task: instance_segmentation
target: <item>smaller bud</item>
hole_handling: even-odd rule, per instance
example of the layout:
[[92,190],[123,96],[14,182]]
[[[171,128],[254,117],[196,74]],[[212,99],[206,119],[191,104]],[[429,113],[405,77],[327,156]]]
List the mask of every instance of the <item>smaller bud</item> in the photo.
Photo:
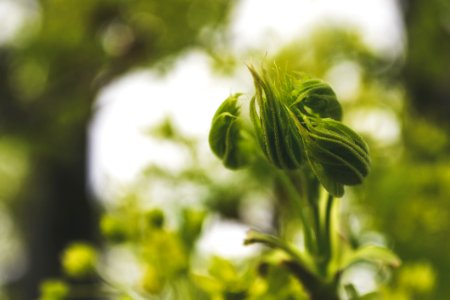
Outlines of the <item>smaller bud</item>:
[[306,79],[297,81],[291,95],[296,99],[290,106],[295,106],[304,114],[308,116],[323,118],[330,118],[336,120],[342,120],[342,109],[340,104],[337,99],[337,96],[329,85],[321,80],[317,79]]
[[244,145],[245,142],[242,135],[242,126],[240,118],[240,108],[238,105],[238,99],[241,94],[236,94],[227,98],[218,109],[214,115],[209,135],[209,141],[210,147],[214,154],[221,159],[226,167],[232,169],[237,169],[243,167],[248,164],[249,157]]
[[64,251],[62,259],[62,265],[66,273],[70,276],[76,278],[82,278],[94,273],[97,260],[97,254],[95,249],[91,246],[87,244],[83,243],[75,243],[71,245]]

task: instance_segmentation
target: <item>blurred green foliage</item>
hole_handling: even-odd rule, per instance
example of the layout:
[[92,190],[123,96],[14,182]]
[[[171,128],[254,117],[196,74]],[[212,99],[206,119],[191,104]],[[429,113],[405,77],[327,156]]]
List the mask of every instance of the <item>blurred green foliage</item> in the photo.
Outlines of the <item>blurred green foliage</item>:
[[75,278],[79,277],[83,277],[88,275],[94,272],[97,256],[96,251],[90,245],[82,243],[73,243],[66,249],[62,256],[62,266],[67,274]]
[[59,280],[48,280],[44,282],[43,282],[41,286],[41,295],[39,299],[42,300],[62,300],[66,298],[69,293],[69,288],[66,283],[63,282]]

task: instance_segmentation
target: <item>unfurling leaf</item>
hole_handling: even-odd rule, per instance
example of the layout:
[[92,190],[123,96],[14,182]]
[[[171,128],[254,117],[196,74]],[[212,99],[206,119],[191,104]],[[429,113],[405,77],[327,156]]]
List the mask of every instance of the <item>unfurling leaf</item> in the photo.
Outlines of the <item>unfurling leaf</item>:
[[239,120],[240,108],[237,103],[240,94],[236,94],[227,98],[218,109],[214,115],[209,135],[209,145],[214,154],[218,156],[223,162],[226,167],[232,169],[237,169],[243,167],[248,164],[249,159],[249,155],[244,146],[244,142],[242,134],[242,126],[240,118]]
[[387,248],[381,246],[373,245],[368,245],[362,247],[355,251],[345,259],[343,265],[342,269],[344,270],[354,264],[361,262],[368,262],[383,266],[386,266],[394,268],[401,266],[401,261],[399,257]]
[[296,82],[295,87],[292,93],[295,99],[291,106],[296,106],[305,115],[323,118],[331,118],[335,120],[342,120],[342,109],[340,104],[337,99],[336,95],[330,86],[326,83],[318,79],[307,79],[305,80]]
[[343,191],[338,185],[353,185],[362,183],[363,179],[369,174],[370,163],[367,145],[354,131],[340,122],[330,119],[318,119],[308,123],[309,137],[306,143],[306,152],[313,170],[326,189],[334,196],[342,196]]

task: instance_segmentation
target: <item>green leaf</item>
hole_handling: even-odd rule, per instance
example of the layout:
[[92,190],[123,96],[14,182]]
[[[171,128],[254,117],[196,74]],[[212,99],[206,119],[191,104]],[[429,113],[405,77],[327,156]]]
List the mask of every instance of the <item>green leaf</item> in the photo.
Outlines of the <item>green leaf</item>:
[[306,123],[309,133],[305,143],[306,153],[311,166],[316,175],[324,186],[332,195],[337,196],[341,190],[338,184],[343,185],[351,185],[360,184],[368,174],[370,167],[370,162],[368,148],[364,141],[352,130],[340,122],[328,118],[324,119],[307,119]]
[[244,241],[244,245],[258,244],[263,244],[271,248],[280,250],[287,254],[293,260],[307,269],[311,271],[313,268],[310,261],[300,252],[292,245],[284,241],[273,235],[263,233],[252,230],[250,230],[247,235]]
[[399,257],[389,249],[385,247],[374,245],[367,245],[358,249],[348,256],[344,261],[342,270],[344,270],[348,268],[354,264],[361,262],[369,262],[378,265],[386,266],[394,268],[401,266],[401,261]]
[[343,147],[347,147],[353,154],[358,157],[367,168],[370,163],[368,152],[368,146],[361,137],[348,127],[342,123],[328,118],[326,119],[322,119],[321,121],[311,128],[312,131],[320,134],[320,138],[324,141],[330,141],[337,140],[341,143]]
[[323,165],[313,160],[309,160],[311,168],[316,175],[318,179],[323,186],[327,191],[330,194],[335,197],[342,197],[344,194],[344,189],[343,185],[339,183],[334,180],[333,176],[330,176],[329,172],[326,171]]

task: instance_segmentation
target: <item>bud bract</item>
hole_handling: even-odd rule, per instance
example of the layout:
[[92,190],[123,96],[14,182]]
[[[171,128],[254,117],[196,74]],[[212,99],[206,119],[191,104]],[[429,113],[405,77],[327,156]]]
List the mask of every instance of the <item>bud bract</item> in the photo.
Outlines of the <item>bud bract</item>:
[[285,86],[275,86],[266,78],[260,76],[256,71],[249,67],[253,77],[256,90],[256,94],[250,104],[250,116],[255,129],[257,138],[265,156],[277,167],[283,169],[298,169],[304,163],[304,155],[302,138],[296,126],[288,107],[287,96]]

